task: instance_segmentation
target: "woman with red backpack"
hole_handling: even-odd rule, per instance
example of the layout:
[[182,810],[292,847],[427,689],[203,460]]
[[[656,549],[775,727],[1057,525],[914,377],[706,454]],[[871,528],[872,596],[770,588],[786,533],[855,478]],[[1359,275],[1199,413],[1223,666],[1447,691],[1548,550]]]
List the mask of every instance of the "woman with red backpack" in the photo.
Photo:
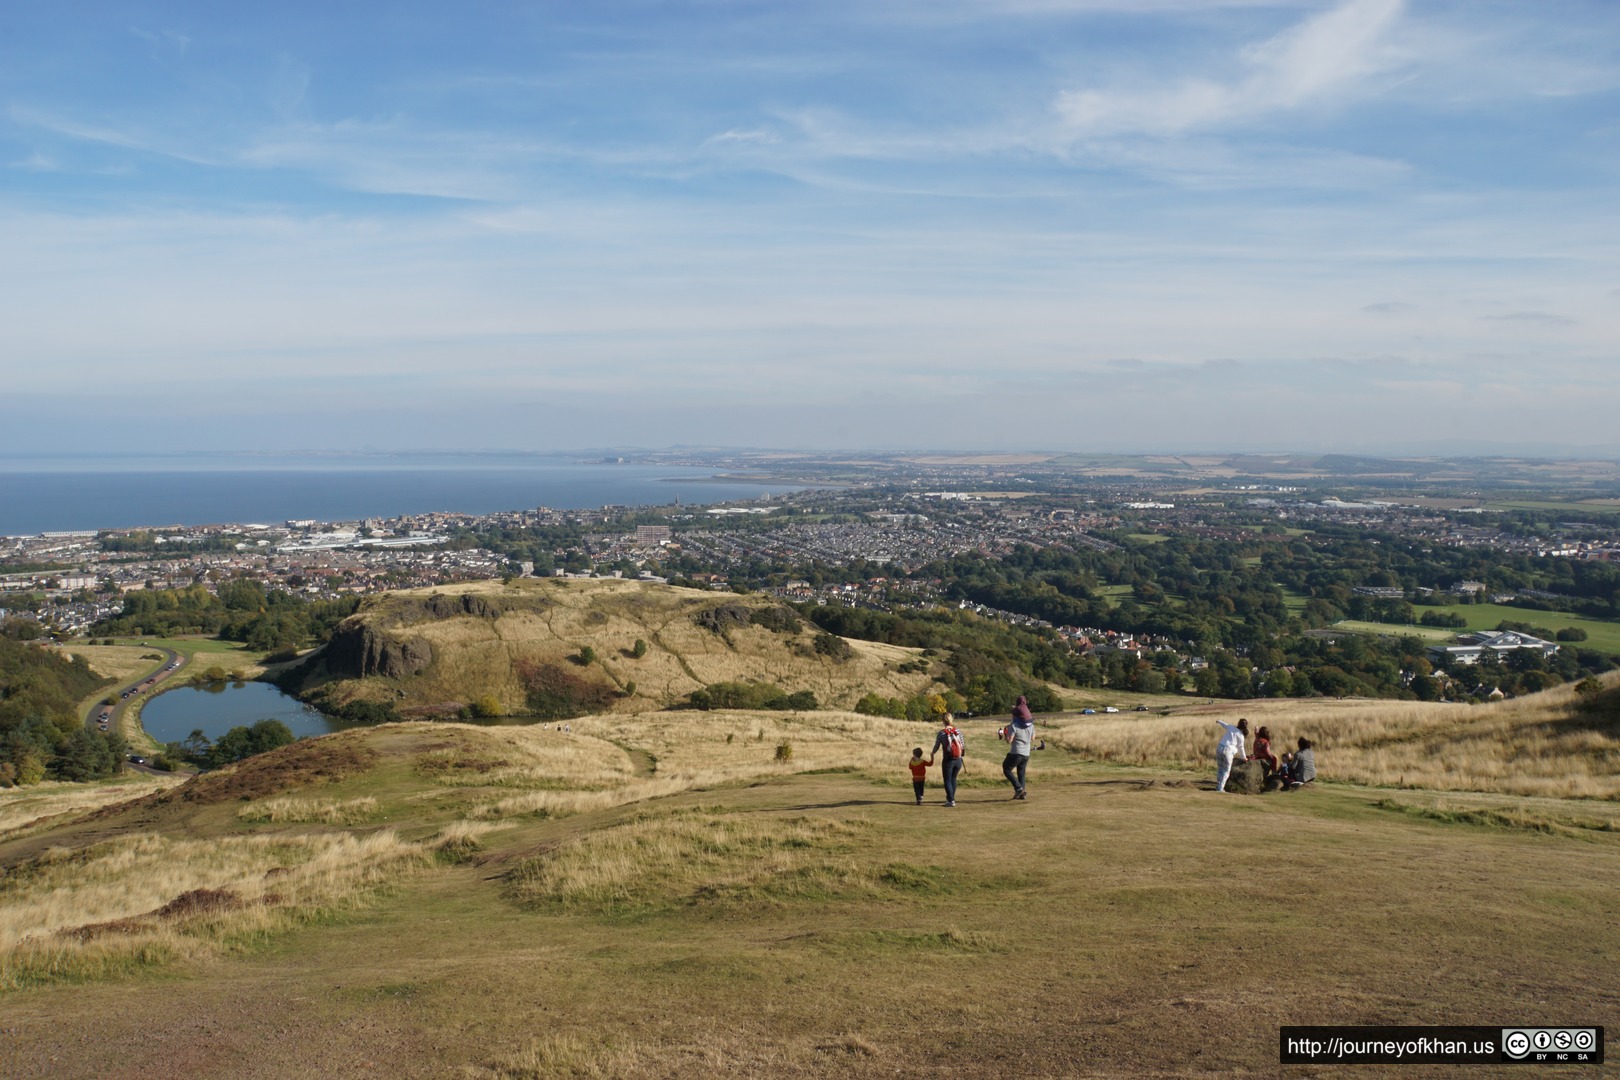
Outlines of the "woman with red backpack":
[[941,762],[942,776],[946,798],[945,806],[954,807],[958,776],[963,767],[965,755],[965,738],[960,730],[955,727],[953,715],[946,712],[944,727],[938,732],[930,759],[938,758]]

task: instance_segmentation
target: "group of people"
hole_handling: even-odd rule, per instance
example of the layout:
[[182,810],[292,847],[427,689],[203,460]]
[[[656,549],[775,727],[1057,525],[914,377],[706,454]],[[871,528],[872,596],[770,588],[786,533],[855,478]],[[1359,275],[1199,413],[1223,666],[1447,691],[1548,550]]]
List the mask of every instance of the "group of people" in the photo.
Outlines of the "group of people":
[[1238,762],[1261,761],[1267,779],[1276,778],[1283,790],[1294,790],[1314,780],[1316,775],[1313,746],[1309,738],[1299,737],[1296,751],[1283,753],[1280,761],[1272,749],[1269,728],[1263,725],[1256,730],[1253,752],[1245,754],[1245,741],[1250,729],[1246,718],[1240,718],[1235,726],[1216,721],[1224,730],[1216,750],[1217,768],[1216,790],[1224,793],[1234,764]]
[[[947,712],[930,755],[924,760],[922,747],[915,747],[908,765],[912,778],[917,806],[923,803],[926,787],[927,770],[935,764],[936,757],[940,759],[941,773],[947,807],[954,807],[957,786],[965,761],[965,735],[955,726],[953,716]],[[1008,743],[1009,749],[1003,760],[1003,773],[1014,790],[1012,799],[1023,800],[1027,798],[1026,777],[1029,758],[1033,750],[1044,748],[1044,739],[1039,745],[1035,742],[1033,717],[1025,697],[1020,695],[1013,709],[1011,722],[998,731],[998,738]]]
[[[1261,761],[1268,781],[1274,778],[1283,790],[1294,790],[1316,779],[1313,745],[1308,738],[1299,737],[1296,750],[1282,753],[1281,758],[1272,750],[1270,728],[1261,725],[1254,735],[1253,753],[1245,752],[1249,726],[1246,718],[1240,718],[1235,726],[1216,721],[1224,730],[1216,750],[1217,766],[1216,789],[1223,792],[1236,762]],[[917,806],[924,802],[928,769],[939,763],[947,808],[956,806],[956,791],[965,760],[967,740],[948,712],[928,758],[921,747],[914,748],[908,762]],[[1009,744],[1001,769],[1013,788],[1013,800],[1027,799],[1026,775],[1031,751],[1044,748],[1044,739],[1037,744],[1032,713],[1024,696],[1017,698],[1010,723],[997,731],[998,739]]]

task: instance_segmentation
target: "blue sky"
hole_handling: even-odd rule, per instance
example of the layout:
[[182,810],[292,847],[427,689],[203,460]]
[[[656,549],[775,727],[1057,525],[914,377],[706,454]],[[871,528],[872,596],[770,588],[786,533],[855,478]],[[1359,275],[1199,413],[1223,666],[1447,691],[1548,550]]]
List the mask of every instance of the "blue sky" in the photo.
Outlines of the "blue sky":
[[1620,217],[1620,6],[1607,1],[921,0],[791,2],[108,4],[65,2],[0,9],[0,455],[61,450],[570,448],[685,444],[832,448],[1251,449],[1620,453]]

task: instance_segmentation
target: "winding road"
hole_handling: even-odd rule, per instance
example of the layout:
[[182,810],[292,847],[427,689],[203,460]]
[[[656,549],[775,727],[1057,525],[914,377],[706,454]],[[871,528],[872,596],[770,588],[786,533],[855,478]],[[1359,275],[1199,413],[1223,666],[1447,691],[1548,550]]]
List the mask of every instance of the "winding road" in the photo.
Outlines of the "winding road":
[[[90,709],[85,723],[104,731],[120,731],[122,721],[129,707],[142,699],[142,695],[154,690],[157,686],[175,676],[189,662],[189,657],[165,646],[151,646],[143,643],[140,647],[153,649],[164,654],[163,664],[156,670],[100,695]],[[113,693],[118,694],[118,702],[112,706],[103,705],[101,698]],[[129,762],[131,768],[147,771]]]

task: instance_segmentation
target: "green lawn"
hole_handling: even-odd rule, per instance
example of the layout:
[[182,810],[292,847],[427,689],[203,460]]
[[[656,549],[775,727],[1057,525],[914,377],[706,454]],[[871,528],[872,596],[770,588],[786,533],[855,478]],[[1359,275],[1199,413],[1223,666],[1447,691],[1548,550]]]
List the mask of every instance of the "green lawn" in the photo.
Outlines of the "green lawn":
[[1564,500],[1511,499],[1487,500],[1482,505],[1486,510],[1507,510],[1522,509],[1560,511],[1570,510],[1608,512],[1620,512],[1620,500],[1599,498],[1583,500],[1576,499]]
[[1569,627],[1578,627],[1587,631],[1588,638],[1586,642],[1565,643],[1620,656],[1620,623],[1589,618],[1567,613],[1530,610],[1496,604],[1473,604],[1415,608],[1421,616],[1422,612],[1435,610],[1460,614],[1467,622],[1466,628],[1455,629],[1387,624],[1347,620],[1336,623],[1335,627],[1353,631],[1389,634],[1411,634],[1440,642],[1467,631],[1492,630],[1503,620],[1521,622],[1555,631]]
[[213,658],[221,654],[238,654],[231,658],[248,663],[257,663],[263,654],[249,649],[243,643],[198,637],[168,638],[150,637],[114,639],[120,644],[142,646],[167,647],[188,657],[203,654]]

